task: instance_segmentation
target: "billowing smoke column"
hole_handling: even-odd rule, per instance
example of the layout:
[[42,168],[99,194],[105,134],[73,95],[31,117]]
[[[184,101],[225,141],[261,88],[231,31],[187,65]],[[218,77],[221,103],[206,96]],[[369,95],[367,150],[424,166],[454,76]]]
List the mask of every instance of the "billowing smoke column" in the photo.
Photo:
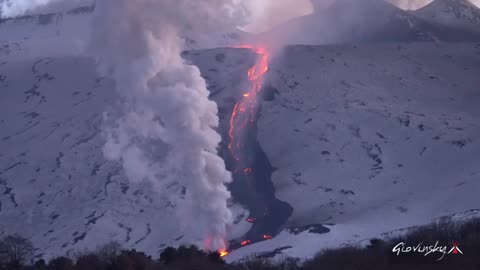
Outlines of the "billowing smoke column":
[[138,182],[147,180],[158,190],[162,190],[165,185],[175,182],[186,188],[186,199],[181,208],[181,217],[187,219],[195,225],[190,228],[201,237],[207,240],[208,249],[224,249],[226,229],[231,222],[232,215],[226,204],[231,195],[224,185],[231,181],[231,175],[225,168],[224,161],[216,154],[221,137],[215,130],[219,123],[216,104],[208,99],[209,93],[204,80],[200,75],[198,68],[187,63],[181,58],[182,42],[180,36],[188,31],[221,31],[221,27],[232,26],[240,21],[245,14],[242,6],[233,0],[103,0],[97,2],[94,34],[91,43],[91,51],[97,58],[101,72],[106,73],[114,78],[123,102],[120,115],[106,115],[106,121],[111,124],[105,130],[106,143],[103,150],[108,159],[121,161],[126,175],[131,181]]

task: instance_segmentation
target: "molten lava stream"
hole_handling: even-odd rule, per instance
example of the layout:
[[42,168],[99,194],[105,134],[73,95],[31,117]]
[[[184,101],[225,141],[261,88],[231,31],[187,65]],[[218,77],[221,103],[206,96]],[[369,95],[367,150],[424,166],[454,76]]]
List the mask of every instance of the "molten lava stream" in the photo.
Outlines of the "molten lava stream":
[[269,240],[273,238],[271,235],[265,234],[264,233],[263,237],[265,240]]
[[245,240],[240,243],[241,246],[245,246],[251,244],[251,240]]
[[248,79],[251,83],[251,87],[247,92],[243,94],[242,99],[235,104],[230,120],[230,127],[229,134],[230,142],[228,147],[236,161],[240,161],[240,157],[242,148],[241,135],[245,130],[249,122],[255,122],[256,112],[258,102],[257,97],[261,90],[263,85],[263,76],[268,70],[269,53],[265,47],[256,47],[248,45],[243,46],[238,46],[235,48],[244,48],[253,50],[260,58],[253,67],[249,69],[247,73]]
[[[240,157],[244,154],[245,149],[242,144],[243,135],[247,130],[249,123],[255,123],[258,102],[257,97],[261,90],[263,85],[263,76],[268,70],[269,53],[266,48],[247,45],[243,46],[238,46],[235,48],[243,48],[252,50],[259,55],[259,58],[255,65],[249,69],[247,73],[248,79],[251,84],[250,88],[234,106],[230,120],[230,128],[228,133],[230,141],[228,147],[232,155],[238,166],[242,166]],[[230,252],[226,249],[221,249],[217,251],[221,257],[227,256]],[[248,175],[252,173],[252,168],[249,167],[242,169],[244,174]],[[241,247],[250,244],[251,240],[245,240],[240,243]],[[234,172],[234,173],[238,172],[238,167]],[[250,221],[253,222],[254,218]]]
[[229,253],[229,251],[225,249],[221,249],[223,250],[219,250],[218,252],[220,256],[220,257],[224,257],[228,255]]

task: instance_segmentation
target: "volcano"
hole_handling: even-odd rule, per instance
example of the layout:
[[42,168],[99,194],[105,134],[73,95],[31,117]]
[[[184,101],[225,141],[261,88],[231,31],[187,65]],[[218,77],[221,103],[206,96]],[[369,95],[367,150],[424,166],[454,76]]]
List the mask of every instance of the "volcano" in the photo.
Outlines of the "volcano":
[[[286,48],[273,57],[268,57],[268,73],[261,63],[267,54],[247,48],[232,48],[230,42],[238,44],[236,37],[218,34],[222,48],[205,48],[204,41],[190,36],[192,46],[183,55],[185,60],[196,65],[207,83],[211,99],[217,104],[220,121],[218,131],[222,136],[221,153],[236,180],[231,184],[233,221],[226,240],[238,249],[221,252],[228,261],[236,261],[253,255],[307,258],[326,248],[360,244],[369,239],[430,222],[438,217],[479,215],[478,206],[480,141],[479,42],[446,42],[475,40],[472,32],[431,21],[383,2],[370,0],[363,6],[352,0],[343,0],[323,11],[293,20],[279,28],[257,37],[289,37]],[[113,81],[96,73],[95,60],[77,52],[78,44],[86,34],[92,11],[77,12],[3,20],[0,27],[0,235],[18,233],[34,242],[36,259],[75,254],[79,250],[91,250],[114,239],[124,246],[156,256],[168,246],[194,243],[193,236],[180,232],[176,216],[185,194],[185,187],[174,181],[156,193],[149,184],[129,182],[120,163],[104,159],[101,149],[104,142],[102,131],[104,111],[119,99]],[[152,155],[160,160],[164,145],[160,143],[152,148]],[[235,107],[244,117],[231,119]],[[246,141],[236,141],[236,134],[246,135]],[[251,113],[250,103],[262,109]],[[261,79],[248,75],[262,74]],[[254,96],[256,103],[248,102]]]
[[467,29],[478,32],[480,31],[480,8],[466,0],[435,0],[435,1],[424,7],[414,12],[415,13],[429,21],[458,28],[459,29]]

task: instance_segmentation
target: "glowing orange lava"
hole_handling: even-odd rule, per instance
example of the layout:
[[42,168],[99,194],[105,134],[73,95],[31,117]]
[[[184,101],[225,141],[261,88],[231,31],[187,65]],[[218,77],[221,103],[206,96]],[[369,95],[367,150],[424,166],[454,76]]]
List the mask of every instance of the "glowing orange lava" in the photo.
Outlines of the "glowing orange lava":
[[269,240],[273,238],[271,235],[265,234],[264,233],[263,237],[265,240]]
[[220,256],[220,257],[224,257],[228,255],[229,253],[229,251],[225,249],[221,249],[223,250],[219,250],[218,252]]
[[250,244],[251,244],[251,240],[245,240],[240,243],[242,245],[240,246],[244,246]]
[[264,47],[258,47],[247,45],[239,46],[235,48],[243,48],[252,50],[259,55],[259,59],[253,67],[249,69],[247,73],[251,86],[248,92],[244,93],[242,99],[235,104],[230,120],[230,128],[229,132],[230,142],[228,146],[235,160],[240,161],[240,154],[239,152],[242,148],[241,135],[249,122],[254,122],[255,120],[257,105],[258,102],[257,97],[261,90],[263,85],[263,75],[268,71],[269,67],[268,63],[269,61],[269,55],[268,50]]

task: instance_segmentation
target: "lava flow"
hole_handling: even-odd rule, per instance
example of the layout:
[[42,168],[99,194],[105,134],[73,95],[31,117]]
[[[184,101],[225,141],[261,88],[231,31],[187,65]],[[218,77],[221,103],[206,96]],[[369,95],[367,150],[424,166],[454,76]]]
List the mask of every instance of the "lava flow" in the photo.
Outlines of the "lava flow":
[[218,252],[220,256],[220,257],[224,257],[228,255],[229,253],[229,251],[225,249],[221,249],[223,250],[219,250]]
[[254,223],[256,219],[252,217],[249,217],[245,220],[250,223]]
[[[240,156],[243,145],[241,139],[243,133],[249,122],[254,122],[255,120],[257,105],[258,102],[257,97],[261,90],[263,85],[263,75],[268,71],[269,53],[265,47],[256,47],[248,45],[238,46],[235,48],[244,48],[253,50],[260,58],[254,66],[247,71],[248,79],[252,84],[248,92],[244,93],[241,100],[235,104],[230,120],[230,128],[229,132],[230,142],[228,147],[236,161],[240,161]],[[244,173],[248,173],[247,169]]]
[[273,238],[271,235],[265,234],[264,233],[263,237],[265,240],[269,240]]
[[245,240],[241,242],[240,245],[243,246],[251,244],[251,240]]
[[[258,97],[263,85],[263,76],[268,70],[269,53],[266,48],[247,45],[243,46],[236,46],[235,48],[249,49],[256,53],[259,57],[255,65],[248,70],[247,76],[251,85],[248,91],[242,94],[241,98],[234,106],[230,120],[230,126],[228,134],[230,140],[228,146],[236,165],[234,173],[242,171],[246,175],[251,175],[254,170],[250,167],[244,167],[246,162],[240,158],[246,156],[245,134],[248,132],[249,124],[255,124],[256,116],[258,105]],[[221,249],[217,251],[222,258],[229,254],[229,250],[225,249]],[[246,240],[239,242],[240,246],[244,246],[253,242],[250,240]],[[254,217],[248,222],[255,222]]]

